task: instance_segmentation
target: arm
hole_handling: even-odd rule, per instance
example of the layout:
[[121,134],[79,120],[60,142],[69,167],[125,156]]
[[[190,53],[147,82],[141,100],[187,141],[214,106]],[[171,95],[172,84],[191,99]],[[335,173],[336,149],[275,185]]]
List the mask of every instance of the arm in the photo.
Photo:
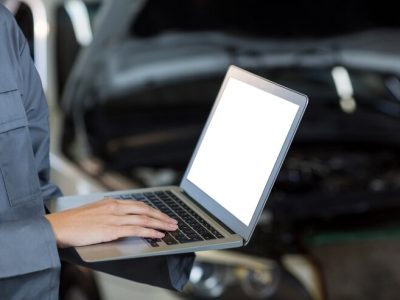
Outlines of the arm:
[[[176,221],[162,213],[142,203],[134,201],[120,201],[109,199],[90,205],[58,213],[50,214],[45,216],[52,227],[46,226],[45,231],[53,230],[58,246],[62,247],[86,245],[114,240],[122,237],[135,236],[159,238],[165,235],[155,229],[172,231],[177,229]],[[48,109],[41,85],[40,79],[30,57],[29,52],[25,39],[21,39],[20,67],[22,76],[21,91],[27,116],[29,121],[29,127],[36,166],[44,200],[61,195],[59,189],[49,181],[49,136]]]
[[[16,24],[12,16],[0,6],[0,33],[1,43],[0,72],[1,78],[15,78],[28,121],[28,134],[18,135],[14,132],[2,132],[3,138],[0,149],[8,149],[0,157],[8,172],[13,172],[13,178],[17,178],[20,172],[35,172],[38,177],[42,194],[28,195],[22,204],[9,205],[4,188],[0,185],[0,253],[5,259],[0,259],[0,278],[6,278],[46,270],[54,270],[56,279],[60,263],[57,250],[56,242],[62,246],[70,246],[95,243],[129,235],[162,236],[153,227],[165,230],[171,230],[176,227],[176,223],[163,214],[139,203],[127,203],[121,204],[114,200],[102,201],[93,205],[65,212],[45,216],[43,198],[48,198],[59,194],[58,189],[49,182],[49,143],[48,112],[46,100],[43,93],[39,77],[31,59],[25,39]],[[32,159],[36,168],[24,169],[19,160],[22,152],[24,156],[24,161]],[[18,184],[36,184],[36,182],[24,182],[12,181],[13,192],[18,193]],[[13,150],[7,142],[12,135],[13,141],[18,142],[18,151]],[[101,223],[97,217],[100,210],[103,215]],[[3,96],[3,100],[11,101],[10,95]],[[10,118],[6,111],[2,110],[3,116]]]
[[157,230],[168,231],[172,231],[177,229],[177,222],[161,212],[139,201],[132,201],[109,199],[105,199],[97,202],[76,208],[56,213],[46,215],[46,217],[51,224],[55,234],[59,247],[81,246],[110,241],[125,237],[133,236],[157,238],[163,238],[165,234]]
[[[4,258],[0,260],[0,278],[15,278],[17,282],[20,275],[36,273],[46,270],[56,278],[60,264],[54,235],[50,225],[44,217],[43,201],[36,180],[25,182],[26,178],[35,179],[36,171],[33,167],[37,159],[46,160],[46,155],[42,154],[48,146],[47,132],[41,123],[47,113],[39,114],[39,109],[41,110],[46,103],[43,95],[38,77],[31,61],[25,39],[19,30],[12,16],[0,5],[0,78],[5,92],[0,99],[5,103],[13,104],[12,107],[3,106],[0,115],[1,121],[13,122],[13,115],[6,113],[9,107],[11,113],[18,113],[18,118],[24,114],[22,105],[16,104],[20,102],[31,110],[27,115],[29,126],[18,129],[11,129],[0,134],[0,161],[1,165],[0,184],[0,255]],[[19,203],[12,203],[4,181],[7,175],[13,175],[7,179],[8,188],[12,188],[12,194],[23,196],[24,200]],[[31,185],[35,193],[29,194],[29,188],[24,188],[22,195],[19,191],[19,184]],[[56,280],[48,283],[50,287],[56,288],[58,284]],[[46,187],[46,177],[39,182]],[[27,169],[26,162],[32,167]],[[21,177],[20,181],[13,179]]]

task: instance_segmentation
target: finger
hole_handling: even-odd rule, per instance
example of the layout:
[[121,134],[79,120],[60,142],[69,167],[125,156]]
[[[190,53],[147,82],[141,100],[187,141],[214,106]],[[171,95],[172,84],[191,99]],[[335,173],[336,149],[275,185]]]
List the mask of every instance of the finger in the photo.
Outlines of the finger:
[[174,224],[150,217],[143,215],[124,215],[122,216],[115,216],[115,221],[117,225],[134,225],[143,227],[147,228],[160,229],[166,231],[174,231],[178,229],[178,225]]
[[170,223],[177,224],[177,221],[165,214],[160,211],[160,210],[153,208],[146,204],[142,202],[138,201],[122,200],[118,200],[119,207],[116,212],[118,215],[118,213],[123,215],[127,214],[144,215]]
[[166,235],[165,234],[161,232],[154,229],[146,228],[138,226],[117,226],[115,229],[115,233],[117,234],[118,238],[129,237],[133,237],[133,236],[145,238],[162,238]]

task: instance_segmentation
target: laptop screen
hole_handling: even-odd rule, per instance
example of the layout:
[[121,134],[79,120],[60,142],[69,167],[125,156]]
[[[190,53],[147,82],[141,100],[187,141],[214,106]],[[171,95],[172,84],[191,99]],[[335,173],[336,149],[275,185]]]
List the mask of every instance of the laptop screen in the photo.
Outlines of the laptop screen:
[[196,155],[186,178],[222,206],[243,223],[249,225],[285,140],[300,106],[235,78],[230,77],[228,81]]

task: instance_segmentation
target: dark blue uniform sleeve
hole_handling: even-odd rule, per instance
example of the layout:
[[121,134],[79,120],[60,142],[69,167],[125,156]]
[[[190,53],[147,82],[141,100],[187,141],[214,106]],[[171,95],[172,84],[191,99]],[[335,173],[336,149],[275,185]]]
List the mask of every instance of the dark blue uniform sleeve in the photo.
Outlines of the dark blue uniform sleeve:
[[42,90],[41,82],[31,59],[26,42],[13,17],[0,4],[0,246],[0,298],[9,299],[19,298],[46,299],[58,299],[59,272],[60,264],[55,238],[50,225],[44,216],[44,209],[43,200],[52,197],[59,195],[59,190],[49,182],[49,136],[47,103]]
[[41,81],[31,59],[29,49],[25,40],[22,37],[22,51],[20,55],[20,65],[19,63],[21,77],[22,77],[20,89],[28,121],[33,150],[34,154],[35,164],[40,182],[42,195],[45,201],[52,198],[60,197],[61,193],[58,187],[50,181],[49,148],[49,133],[48,112],[48,108],[45,96],[43,92]]

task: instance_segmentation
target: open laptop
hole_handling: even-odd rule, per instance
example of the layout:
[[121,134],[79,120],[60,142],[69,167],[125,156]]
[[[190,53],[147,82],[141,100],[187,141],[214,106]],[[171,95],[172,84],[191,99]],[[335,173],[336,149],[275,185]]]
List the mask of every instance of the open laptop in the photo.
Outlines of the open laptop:
[[59,211],[83,205],[107,197],[130,200],[143,201],[152,206],[157,208],[178,221],[179,229],[175,232],[169,233],[162,239],[127,238],[116,241],[75,248],[84,261],[90,262],[161,255],[239,247],[248,243],[263,209],[307,105],[308,101],[306,96],[274,83],[234,66],[230,66],[216,100],[182,180],[180,186],[172,186],[131,190],[60,198],[47,205],[51,212]]

